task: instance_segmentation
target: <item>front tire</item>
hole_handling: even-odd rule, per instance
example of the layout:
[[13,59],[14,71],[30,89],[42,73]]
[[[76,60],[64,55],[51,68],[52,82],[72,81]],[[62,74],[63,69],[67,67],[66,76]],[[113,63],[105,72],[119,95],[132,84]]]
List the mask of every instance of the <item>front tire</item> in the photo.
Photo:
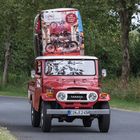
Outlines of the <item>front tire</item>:
[[[98,124],[100,132],[104,132],[104,133],[108,132],[110,125],[110,114],[106,114],[104,115],[100,115],[98,119]],[[108,102],[103,102],[100,107],[100,109],[110,109],[109,104]]]
[[40,123],[40,110],[38,113],[33,107],[33,105],[31,105],[31,122],[33,127],[39,127]]
[[51,109],[51,108],[50,104],[46,103],[47,102],[42,102],[41,113],[41,128],[43,132],[50,132],[51,128],[52,116],[48,114],[47,113],[47,109]]

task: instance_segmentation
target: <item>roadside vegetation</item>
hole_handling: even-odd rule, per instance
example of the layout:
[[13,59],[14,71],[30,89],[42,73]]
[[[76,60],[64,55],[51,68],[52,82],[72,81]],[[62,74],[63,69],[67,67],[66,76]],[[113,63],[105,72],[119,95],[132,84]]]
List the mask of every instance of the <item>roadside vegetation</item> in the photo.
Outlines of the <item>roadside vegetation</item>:
[[140,111],[140,102],[136,102],[132,100],[133,101],[129,101],[115,98],[112,97],[111,101],[110,102],[111,107],[114,108],[125,110],[132,111]]
[[27,97],[27,89],[25,85],[24,86],[20,85],[21,86],[16,87],[12,85],[7,85],[9,86],[2,88],[4,87],[1,87],[0,94],[0,96],[8,96],[21,97]]
[[109,95],[111,95],[113,99],[118,99],[128,101],[139,102],[140,100],[140,78],[132,78],[129,80],[128,87],[126,88],[123,87],[120,81],[120,79],[117,79],[113,78],[111,79],[105,79],[105,81],[103,81],[102,88],[103,86],[103,90],[109,93],[111,94]]
[[10,133],[6,128],[0,127],[0,140],[16,140],[16,138],[12,135]]
[[27,85],[29,84],[27,84],[29,80],[30,76],[28,78],[27,75],[24,74],[24,75],[21,74],[20,76],[13,74],[12,73],[9,77],[9,79],[8,84],[4,86],[1,84],[0,85],[0,95],[5,96],[10,96],[23,97],[27,97]]
[[128,87],[126,88],[122,87],[120,80],[121,79],[110,78],[112,79],[106,79],[104,80],[102,85],[103,89],[103,91],[108,92],[106,93],[110,93],[111,97],[111,102],[110,100],[111,107],[121,108],[124,109],[136,111],[140,111],[140,78],[136,78],[132,77],[134,78],[130,78],[128,85]]

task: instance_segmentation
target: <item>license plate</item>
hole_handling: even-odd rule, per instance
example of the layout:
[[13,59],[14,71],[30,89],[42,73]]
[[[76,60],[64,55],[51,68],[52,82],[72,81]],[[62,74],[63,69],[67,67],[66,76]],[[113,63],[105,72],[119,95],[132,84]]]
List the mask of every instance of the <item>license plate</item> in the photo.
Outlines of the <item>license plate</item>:
[[90,115],[89,111],[85,110],[68,110],[68,116],[89,116]]

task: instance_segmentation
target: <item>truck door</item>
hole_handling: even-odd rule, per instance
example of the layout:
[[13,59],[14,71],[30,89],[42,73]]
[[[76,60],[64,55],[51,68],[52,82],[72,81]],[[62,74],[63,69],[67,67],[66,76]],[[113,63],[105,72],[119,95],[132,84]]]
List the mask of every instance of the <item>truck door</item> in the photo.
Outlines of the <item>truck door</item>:
[[35,90],[33,98],[33,106],[37,112],[39,108],[40,98],[40,96],[42,92],[42,61],[41,60],[37,60],[36,63],[36,68],[35,72],[36,70],[35,79]]

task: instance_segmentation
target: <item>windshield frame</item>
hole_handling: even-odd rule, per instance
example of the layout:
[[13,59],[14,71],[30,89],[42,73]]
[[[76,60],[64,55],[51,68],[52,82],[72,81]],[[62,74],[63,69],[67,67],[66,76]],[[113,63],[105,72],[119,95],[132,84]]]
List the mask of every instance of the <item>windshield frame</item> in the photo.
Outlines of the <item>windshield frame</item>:
[[[46,59],[44,62],[44,72],[45,76],[95,76],[97,74],[96,65],[96,60],[94,59]],[[83,60],[87,61],[85,60],[90,61],[94,61],[95,69],[95,74],[91,75],[47,75],[45,72],[46,66],[46,62],[49,60],[53,60],[51,61],[56,60],[64,60],[62,61],[67,60],[82,60],[85,61]]]

